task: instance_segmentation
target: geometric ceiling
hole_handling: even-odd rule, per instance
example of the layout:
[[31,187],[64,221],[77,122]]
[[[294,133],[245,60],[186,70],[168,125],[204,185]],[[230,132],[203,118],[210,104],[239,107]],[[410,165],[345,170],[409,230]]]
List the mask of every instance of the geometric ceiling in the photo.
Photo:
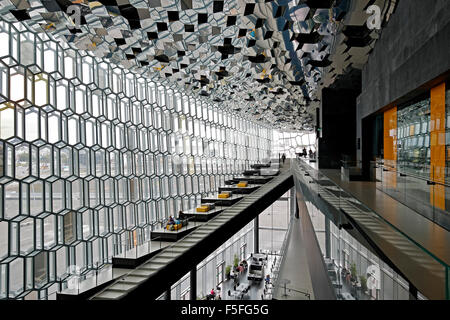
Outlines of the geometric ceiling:
[[[163,83],[178,87],[189,94],[205,96],[223,106],[243,115],[284,130],[309,131],[314,128],[314,109],[318,104],[317,92],[324,75],[324,69],[331,65],[340,23],[353,3],[349,0],[227,0],[223,1],[205,0],[29,0],[0,0],[0,13],[3,19],[11,21],[23,21],[36,32],[45,32],[75,48],[88,51],[98,57],[103,58]],[[69,9],[74,4],[82,14],[78,26]]]

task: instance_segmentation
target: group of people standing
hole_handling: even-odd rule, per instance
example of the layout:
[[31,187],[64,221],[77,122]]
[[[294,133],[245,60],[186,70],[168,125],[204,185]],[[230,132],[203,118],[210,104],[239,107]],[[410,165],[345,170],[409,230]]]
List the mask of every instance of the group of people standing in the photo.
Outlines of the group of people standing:
[[300,153],[296,154],[300,157],[305,157],[305,159],[308,155],[310,159],[314,159],[316,156],[316,152],[313,152],[310,148],[308,152],[307,152],[306,148],[303,148],[302,153]]
[[[305,158],[309,156],[310,159],[315,159],[316,157],[316,152],[313,152],[310,148],[308,152],[306,148],[303,148],[302,152],[301,153],[297,153],[297,156],[301,157],[305,157]],[[284,153],[279,157],[283,164],[285,163],[286,158],[286,154]]]
[[213,287],[213,290],[212,288],[210,293],[211,294],[207,295],[207,300],[222,300],[220,293],[220,289],[218,286],[217,290],[218,292],[215,291]]

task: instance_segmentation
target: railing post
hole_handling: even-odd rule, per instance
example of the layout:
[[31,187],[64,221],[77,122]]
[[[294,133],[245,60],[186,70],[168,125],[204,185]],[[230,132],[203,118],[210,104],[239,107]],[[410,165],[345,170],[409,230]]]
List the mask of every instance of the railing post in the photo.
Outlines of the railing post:
[[196,300],[197,298],[197,269],[195,266],[190,272],[190,300]]

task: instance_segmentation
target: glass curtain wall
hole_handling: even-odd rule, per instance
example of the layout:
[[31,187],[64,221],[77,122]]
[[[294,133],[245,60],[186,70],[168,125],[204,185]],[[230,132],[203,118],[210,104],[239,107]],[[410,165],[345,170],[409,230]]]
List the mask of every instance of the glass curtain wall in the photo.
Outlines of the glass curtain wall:
[[279,254],[289,226],[291,214],[293,207],[291,193],[293,191],[288,191],[259,215],[259,233],[260,251],[272,254]]
[[309,150],[315,153],[317,148],[316,147],[316,133],[300,132],[281,132],[273,129],[273,139],[272,137],[273,145],[272,158],[277,158],[284,153],[287,158],[295,158],[297,153],[302,153],[304,148],[309,154]]
[[269,128],[237,116],[202,98],[193,97],[91,55],[87,52],[75,50],[62,41],[56,41],[44,33],[33,33],[20,23],[0,22],[0,163],[0,299],[36,297],[44,300],[50,292],[55,292],[73,266],[84,272],[108,264],[121,249],[117,244],[129,241],[131,246],[140,244],[149,239],[150,232],[155,223],[183,209],[191,207],[206,192],[213,191],[228,178],[270,155],[272,134]]
[[430,138],[430,99],[428,98],[399,109],[397,113],[398,124],[397,135],[398,159],[397,163],[399,170],[421,175],[427,178],[430,176],[430,161],[431,157]]
[[[354,298],[360,300],[409,300],[409,283],[394,271],[376,255],[361,244],[344,229],[339,229],[332,221],[326,221],[326,216],[315,206],[311,202],[307,202],[308,211],[321,249],[324,256],[326,256],[326,233],[329,232],[330,260],[337,270],[334,274],[329,271],[332,282],[341,287],[336,289],[336,293],[347,298],[348,300],[349,294]],[[343,273],[342,270],[348,270],[350,274],[347,278]],[[329,223],[330,227],[327,232],[326,224]],[[419,299],[425,299],[420,293]],[[357,282],[351,280],[350,278],[357,280]]]
[[[238,257],[240,262],[245,259],[249,259],[253,251],[253,221],[237,233],[197,266],[197,299],[203,299],[210,293],[211,289],[215,288],[225,280],[225,271],[227,266],[232,266],[234,262],[234,256]],[[189,300],[190,282],[190,274],[188,273],[171,287],[171,300]],[[164,299],[162,295],[159,299]]]
[[[385,125],[384,130],[385,137],[384,142],[384,167],[377,169],[378,188],[429,219],[447,229],[450,229],[450,220],[448,214],[450,206],[449,180],[448,168],[450,156],[450,122],[449,99],[450,91],[447,84],[442,83],[431,89],[429,93],[423,95],[409,102],[384,112]],[[385,126],[390,123],[389,129]],[[389,137],[386,136],[389,130]]]

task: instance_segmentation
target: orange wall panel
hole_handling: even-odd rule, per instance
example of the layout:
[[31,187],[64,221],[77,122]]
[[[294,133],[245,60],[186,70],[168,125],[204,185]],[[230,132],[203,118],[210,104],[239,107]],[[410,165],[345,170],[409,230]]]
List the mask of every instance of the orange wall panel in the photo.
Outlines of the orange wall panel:
[[[394,107],[384,112],[384,158],[386,166],[396,168],[397,154],[397,107]],[[386,179],[387,187],[392,188],[396,188],[397,184],[396,172],[391,172],[386,174]]]
[[[437,182],[445,183],[445,170],[446,148],[445,134],[446,130],[445,89],[445,82],[431,89],[431,122],[430,129],[431,151],[431,159],[430,178]],[[445,187],[441,185],[430,186],[430,202],[440,209],[445,209]]]
[[396,161],[397,159],[397,107],[394,107],[384,112],[384,159],[389,160]]

